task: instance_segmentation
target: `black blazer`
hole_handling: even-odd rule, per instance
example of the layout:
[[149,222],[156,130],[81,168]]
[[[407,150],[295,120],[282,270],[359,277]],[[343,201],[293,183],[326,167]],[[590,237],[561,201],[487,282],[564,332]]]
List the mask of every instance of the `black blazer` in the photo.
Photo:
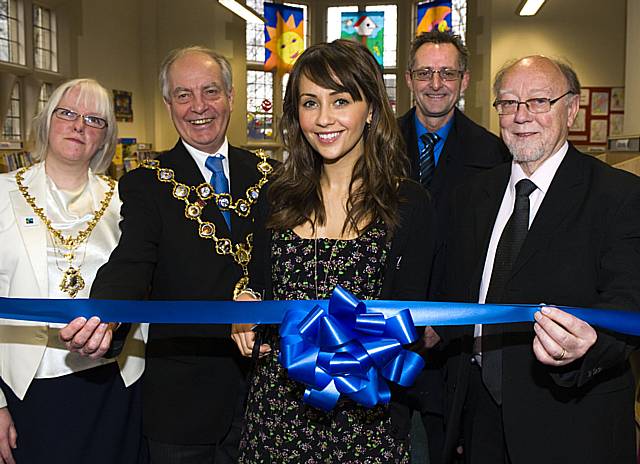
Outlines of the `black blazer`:
[[[173,300],[231,300],[234,286],[242,274],[232,257],[215,253],[213,241],[198,237],[198,223],[185,217],[185,203],[173,197],[171,184],[158,181],[156,171],[139,168],[122,176],[119,186],[122,208],[121,239],[108,262],[99,271],[91,291],[91,298]],[[151,324],[149,331],[144,382],[144,431],[147,436],[162,442],[184,444],[217,443],[228,431],[237,403],[236,398],[243,393],[246,365],[230,338],[230,327],[226,325],[198,325]],[[246,189],[261,177],[256,168],[259,158],[248,152],[229,145],[230,186],[233,198],[244,198]],[[174,169],[176,180],[193,187],[203,182],[202,174],[180,140],[173,149],[159,156],[160,166]],[[253,228],[252,217],[243,218],[231,213],[232,232],[231,237],[221,211],[210,201],[204,209],[202,218],[215,223],[218,237],[230,237],[234,243],[242,241]]]
[[[407,179],[401,183],[399,191],[400,201],[398,208],[400,222],[392,240],[390,253],[385,270],[380,299],[388,299],[414,301],[426,299],[435,243],[434,228],[434,210],[428,195],[422,187],[414,181]],[[272,299],[271,250],[271,231],[264,226],[268,213],[268,193],[264,192],[259,203],[259,211],[256,217],[256,231],[254,243],[256,254],[251,264],[250,276],[250,286],[253,290],[263,293],[266,299]],[[403,397],[404,393],[402,389],[394,388],[394,401],[392,401],[393,434],[398,437],[406,438],[410,428],[410,414]]]
[[[463,182],[467,181],[474,175],[497,165],[511,160],[511,155],[501,140],[496,136],[471,120],[458,109],[454,109],[453,124],[448,135],[433,176],[429,191],[433,197],[437,215],[437,220],[442,234],[451,194],[455,188]],[[415,123],[415,106],[397,120],[403,137],[410,162],[412,178],[419,182],[419,173],[418,160],[419,154]]]
[[[452,193],[459,184],[470,180],[474,175],[511,160],[511,156],[503,142],[496,136],[474,122],[457,109],[454,109],[453,123],[440,156],[429,190],[436,208],[437,238],[437,255],[434,266],[431,285],[433,288],[442,277],[443,244],[446,237],[447,210]],[[427,371],[419,377],[412,389],[412,394],[419,403],[415,406],[422,411],[440,415],[444,415],[443,380],[437,368],[445,362],[437,351],[431,350],[427,358]],[[415,121],[415,106],[397,120],[398,122],[410,162],[412,178],[419,181],[418,159],[419,155]]]
[[[543,302],[550,304],[587,307],[619,308],[637,311],[640,307],[640,178],[610,167],[570,146],[534,219],[505,289],[504,303],[537,304]],[[597,342],[582,359],[562,368],[547,367],[536,360],[532,348],[533,332],[532,323],[504,324],[503,373],[503,417],[506,442],[512,462],[521,463],[635,463],[634,407],[634,385],[627,360],[630,350],[638,343],[636,339],[599,330]],[[482,272],[492,230],[510,175],[510,163],[478,175],[467,187],[456,190],[446,249],[446,264],[444,284],[436,298],[456,301],[477,302]],[[450,420],[445,451],[449,457],[460,433],[460,421],[467,389],[473,340],[473,326],[441,331],[455,355],[450,359],[447,380]]]

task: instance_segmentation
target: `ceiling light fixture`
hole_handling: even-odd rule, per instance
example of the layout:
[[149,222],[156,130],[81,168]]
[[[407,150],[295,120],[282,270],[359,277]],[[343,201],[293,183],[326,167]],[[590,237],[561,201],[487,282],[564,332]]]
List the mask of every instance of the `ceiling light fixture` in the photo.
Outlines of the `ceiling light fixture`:
[[545,2],[545,0],[526,0],[523,5],[519,12],[519,16],[532,16],[536,14]]
[[241,4],[234,0],[218,0],[219,3],[237,15],[245,19],[245,21],[253,23],[263,23],[267,21],[255,11],[249,7],[245,5]]

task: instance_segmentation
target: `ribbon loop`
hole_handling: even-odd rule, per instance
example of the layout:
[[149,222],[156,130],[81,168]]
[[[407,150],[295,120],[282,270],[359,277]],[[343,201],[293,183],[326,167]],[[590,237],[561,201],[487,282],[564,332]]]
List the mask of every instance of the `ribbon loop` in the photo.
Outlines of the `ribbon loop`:
[[282,337],[281,342],[280,362],[288,372],[290,378],[303,383],[307,386],[303,399],[306,403],[325,410],[333,409],[342,394],[366,407],[389,403],[391,396],[386,380],[406,386],[411,385],[423,367],[424,362],[420,356],[404,349],[401,345],[411,343],[418,338],[409,310],[405,309],[387,317],[383,313],[369,311],[366,305],[345,289],[337,285],[331,296],[327,310],[316,305],[308,314],[303,315],[295,309],[286,313],[280,332]]

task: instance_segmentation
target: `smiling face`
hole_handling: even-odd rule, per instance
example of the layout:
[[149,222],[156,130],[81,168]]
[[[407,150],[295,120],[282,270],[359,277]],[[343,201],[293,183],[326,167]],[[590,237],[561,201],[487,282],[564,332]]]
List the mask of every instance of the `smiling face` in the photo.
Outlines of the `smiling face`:
[[[91,160],[105,142],[106,128],[102,129],[87,126],[81,116],[74,121],[69,121],[58,118],[55,114],[51,115],[46,161],[50,165],[54,163],[69,166],[81,166],[88,169]],[[97,112],[97,105],[88,98],[79,98],[80,90],[74,86],[61,99],[58,104],[58,108],[63,108],[85,116],[96,116],[106,119],[105,115]]]
[[366,123],[371,122],[371,113],[368,103],[363,100],[357,101],[347,92],[340,92],[319,86],[305,76],[301,76],[299,90],[299,105],[298,110],[300,127],[305,138],[316,152],[322,157],[325,163],[336,163],[344,160],[354,164],[362,156],[364,144],[363,136]]
[[[522,103],[515,114],[499,116],[502,138],[516,161],[527,165],[527,172],[532,173],[547,159],[561,148],[567,139],[568,133],[577,113],[579,96],[570,94],[555,102],[549,112],[533,114]],[[535,98],[544,98],[555,99],[568,91],[568,82],[556,65],[545,57],[528,57],[513,65],[504,75],[497,93],[497,99],[524,101]]]
[[[438,73],[434,74],[430,81],[421,81],[412,78],[411,72],[407,71],[405,77],[408,86],[414,94],[418,118],[423,125],[431,130],[436,130],[443,126],[452,117],[455,105],[460,97],[460,95],[468,86],[469,76],[468,72],[454,81],[444,81]],[[438,44],[430,43],[425,43],[416,52],[412,70],[431,68],[436,71],[444,68],[460,70],[459,59],[459,52],[453,44],[447,43]]]
[[207,55],[199,52],[193,52],[179,58],[171,65],[168,74],[168,78],[170,101],[165,103],[180,137],[188,144],[202,151],[212,154],[216,152],[224,142],[232,108],[233,98],[233,89],[228,92],[225,88],[221,69],[217,62]]
[[304,41],[296,32],[287,31],[280,36],[277,43],[278,54],[285,63],[290,65],[293,64],[298,57],[304,50]]

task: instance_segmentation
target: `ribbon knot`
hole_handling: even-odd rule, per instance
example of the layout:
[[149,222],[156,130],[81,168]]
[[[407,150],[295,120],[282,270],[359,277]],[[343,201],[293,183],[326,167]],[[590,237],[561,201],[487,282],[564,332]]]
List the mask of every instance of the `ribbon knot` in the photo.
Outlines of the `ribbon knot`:
[[286,313],[280,329],[281,341],[280,362],[288,372],[289,377],[306,385],[303,401],[326,411],[332,410],[342,394],[366,407],[389,403],[391,396],[388,381],[407,387],[412,385],[425,364],[422,357],[402,347],[418,339],[410,311],[406,308],[389,317],[381,313],[367,310],[366,305],[345,289],[337,285],[332,294],[327,309],[317,305],[310,311],[294,309]]

